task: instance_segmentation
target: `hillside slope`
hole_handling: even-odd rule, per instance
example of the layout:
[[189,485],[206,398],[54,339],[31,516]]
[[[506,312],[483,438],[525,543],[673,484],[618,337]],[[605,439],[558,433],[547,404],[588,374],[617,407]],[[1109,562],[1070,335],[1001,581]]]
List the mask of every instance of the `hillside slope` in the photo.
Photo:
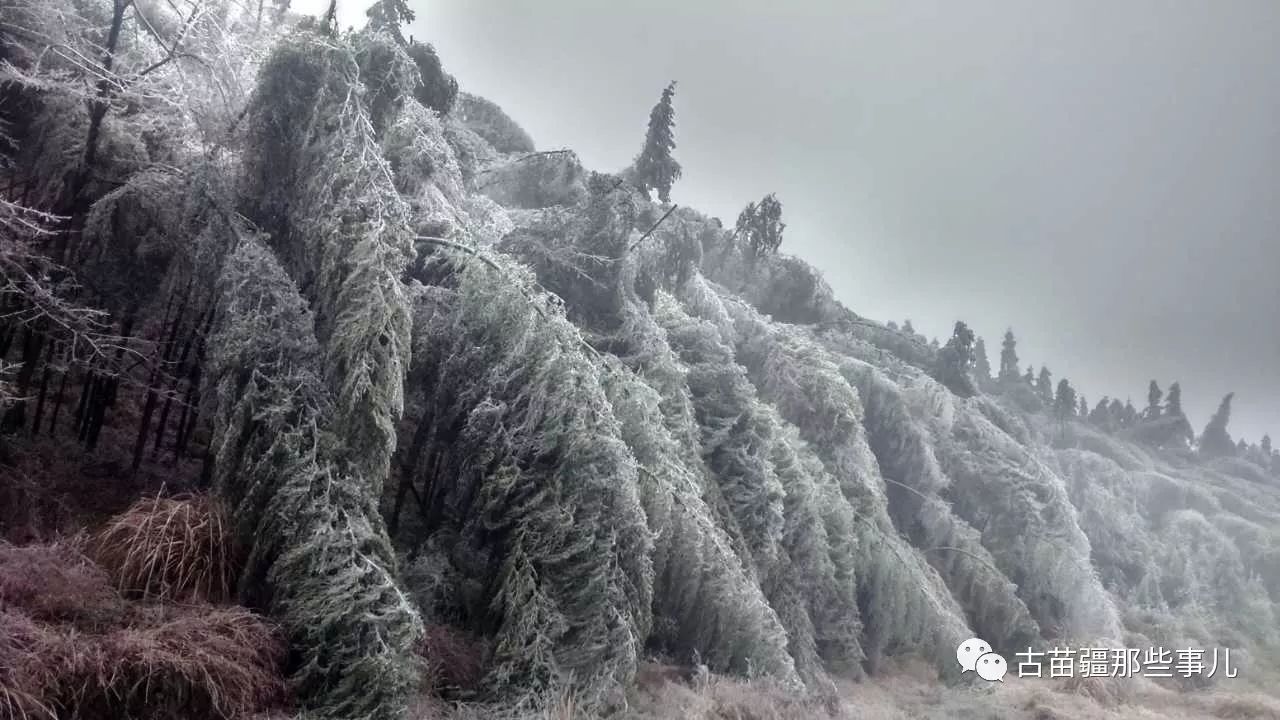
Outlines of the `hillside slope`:
[[[301,706],[324,717],[399,717],[420,688],[417,653],[444,627],[471,639],[481,669],[473,686],[440,688],[444,694],[520,718],[542,712],[568,695],[588,717],[620,710],[639,667],[651,657],[769,683],[795,697],[833,698],[867,672],[878,677],[909,655],[927,658],[942,685],[966,683],[955,660],[956,645],[978,636],[1011,661],[1028,647],[1229,648],[1241,675],[1260,683],[1280,667],[1280,479],[1245,459],[1209,461],[1051,418],[1017,381],[962,398],[934,379],[935,349],[842,307],[815,270],[795,257],[750,254],[729,229],[691,209],[658,206],[621,176],[587,171],[569,151],[532,153],[527,135],[490,102],[470,96],[443,116],[420,103],[426,71],[389,32],[333,33],[312,26],[268,35],[228,5],[213,26],[191,21],[202,53],[249,44],[226,74],[257,79],[215,112],[173,101],[193,81],[173,75],[105,115],[114,188],[86,175],[68,201],[59,183],[84,155],[93,108],[31,78],[48,69],[31,60],[47,38],[9,37],[13,196],[84,226],[58,258],[92,289],[71,297],[102,308],[132,354],[182,353],[165,398],[188,398],[172,451],[205,459],[202,479],[232,508],[237,541],[247,550],[239,595],[281,624],[292,650],[288,667]],[[141,448],[169,365],[56,355],[32,340],[4,345],[27,392],[42,373],[62,372],[58,398],[123,377],[102,399],[99,425],[138,419],[105,407],[142,408]],[[121,59],[162,57],[169,46],[139,33]],[[5,329],[65,344],[59,326],[29,324]],[[70,13],[110,13],[109,3],[60,1]],[[23,6],[29,25],[50,25],[48,5]],[[42,427],[38,409],[9,428]],[[207,124],[231,131],[190,135]]]

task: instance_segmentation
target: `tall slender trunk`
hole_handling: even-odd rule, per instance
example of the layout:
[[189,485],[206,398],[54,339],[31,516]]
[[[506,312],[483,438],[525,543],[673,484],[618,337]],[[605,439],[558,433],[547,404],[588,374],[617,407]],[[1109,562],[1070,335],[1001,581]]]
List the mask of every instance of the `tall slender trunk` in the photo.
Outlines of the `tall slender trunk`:
[[50,420],[48,432],[50,437],[54,437],[56,433],[57,422],[65,397],[68,379],[71,373],[71,369],[67,367],[61,371],[61,377],[58,389],[56,395],[52,414]]
[[35,411],[30,430],[32,435],[38,435],[43,416],[52,368],[52,364],[59,342],[53,341],[48,343],[49,350],[46,355],[41,372],[41,379]]
[[[181,379],[192,349],[208,330],[208,324],[212,317],[212,302],[209,312],[196,315],[197,321],[191,332],[186,336],[172,375],[161,412],[152,449],[152,460],[156,459],[160,453],[168,424],[168,420],[174,399],[178,396]],[[174,443],[180,441],[182,428],[187,415],[186,407],[183,408]]]
[[82,196],[90,181],[97,163],[102,125],[109,108],[109,102],[113,86],[109,79],[113,69],[125,15],[134,0],[113,0],[113,15],[101,62],[103,78],[97,83],[95,97],[88,100],[89,122],[80,167],[73,177],[66,200],[68,220],[56,243],[53,254],[55,261],[61,264],[67,260],[72,235],[83,221],[83,216],[87,209],[88,199]]

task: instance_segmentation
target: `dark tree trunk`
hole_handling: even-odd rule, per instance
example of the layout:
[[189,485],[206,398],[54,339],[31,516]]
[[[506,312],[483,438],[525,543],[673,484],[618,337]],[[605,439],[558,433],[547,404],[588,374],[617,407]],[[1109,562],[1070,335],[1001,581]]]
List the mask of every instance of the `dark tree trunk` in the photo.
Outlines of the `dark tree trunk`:
[[[66,200],[69,220],[55,247],[53,257],[60,264],[66,261],[72,234],[83,221],[83,214],[87,211],[88,199],[82,197],[96,168],[102,125],[109,108],[113,86],[108,77],[104,77],[97,83],[95,97],[88,101],[89,121],[80,168],[74,175]],[[125,15],[134,0],[113,0],[113,15],[103,54],[102,65],[102,75],[108,76],[112,73]]]
[[41,372],[41,380],[35,412],[32,422],[30,431],[32,435],[37,435],[41,426],[52,368],[52,363],[57,351],[58,342],[48,342],[49,351],[46,355]]
[[[156,459],[161,451],[171,409],[174,399],[178,396],[182,376],[192,349],[208,329],[209,320],[212,316],[212,309],[199,321],[185,339],[175,367],[168,391],[165,398],[155,436],[152,452],[152,460]],[[188,415],[185,405],[180,416],[175,438],[175,447],[181,439],[183,427]],[[198,383],[198,374],[189,382]]]
[[48,433],[50,437],[55,437],[58,417],[65,398],[68,378],[71,373],[70,367],[62,369],[59,387],[55,399],[53,410],[50,420]]
[[0,428],[5,433],[15,432],[24,426],[26,421],[26,408],[31,387],[44,345],[44,335],[38,329],[29,324],[23,328],[23,345],[21,362],[22,364],[16,379],[16,394],[19,399],[5,412]]

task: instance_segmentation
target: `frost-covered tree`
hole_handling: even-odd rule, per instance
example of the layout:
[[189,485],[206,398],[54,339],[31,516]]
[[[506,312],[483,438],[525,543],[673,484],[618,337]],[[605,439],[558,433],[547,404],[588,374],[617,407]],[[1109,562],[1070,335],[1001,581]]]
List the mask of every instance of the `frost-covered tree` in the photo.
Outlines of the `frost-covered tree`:
[[1105,430],[1111,430],[1110,400],[1107,396],[1103,396],[1089,413],[1088,419],[1091,424]]
[[435,49],[431,44],[416,42],[411,38],[406,49],[407,54],[417,68],[420,79],[413,89],[413,95],[422,105],[431,109],[441,115],[448,115],[453,108],[459,93],[458,81],[444,70],[442,63]]
[[1083,421],[1089,419],[1090,410],[1089,405],[1085,396],[1082,393],[1079,398],[1077,416]]
[[1035,386],[1036,393],[1046,405],[1052,405],[1054,400],[1054,388],[1052,382],[1051,373],[1043,364],[1036,379]]
[[786,226],[781,220],[782,206],[774,194],[769,193],[759,203],[751,202],[745,207],[738,217],[734,233],[744,244],[750,258],[754,259],[776,253],[783,240],[783,232]]
[[991,375],[992,370],[983,338],[979,337],[975,340],[974,351],[974,358],[972,368],[975,378],[980,386],[990,382],[992,378]]
[[1122,411],[1120,423],[1122,427],[1132,427],[1138,422],[1140,415],[1130,399],[1127,399]]
[[1161,401],[1163,393],[1154,379],[1149,382],[1148,397],[1148,404],[1143,413],[1143,418],[1147,420],[1153,420],[1158,419],[1161,415]]
[[1265,456],[1269,461],[1272,455],[1273,450],[1272,445],[1272,441],[1269,434],[1264,434],[1261,439],[1260,447]]
[[292,678],[303,706],[323,717],[387,719],[400,717],[418,677],[412,653],[423,631],[416,611],[396,581],[394,554],[383,527],[377,495],[371,493],[340,424],[333,424],[333,402],[319,372],[323,354],[315,339],[310,309],[270,251],[251,238],[229,259],[220,280],[221,308],[210,347],[209,394],[214,408],[212,449],[214,489],[231,505],[237,539],[249,553],[239,587],[247,602],[265,608],[281,624],[293,649]]
[[1223,398],[1218,409],[1207,423],[1200,437],[1199,448],[1200,453],[1207,457],[1220,457],[1231,456],[1235,454],[1235,445],[1232,441],[1227,429],[1230,418],[1231,408],[1234,393],[1228,393]]
[[383,155],[378,135],[392,125],[410,96],[415,70],[401,47],[377,33],[336,40],[300,31],[279,44],[262,69],[246,122],[250,128],[244,187],[250,217],[272,233],[272,243],[292,277],[305,290],[315,314],[315,331],[324,353],[323,374],[332,389],[344,436],[356,446],[374,495],[379,495],[396,443],[395,426],[403,407],[403,376],[409,360],[410,313],[402,276],[413,254],[408,206],[395,187],[393,170]]
[[1077,406],[1077,396],[1075,390],[1066,378],[1059,379],[1054,398],[1053,409],[1055,415],[1064,426],[1067,420],[1074,416]]
[[1016,340],[1011,328],[1006,330],[1003,338],[998,379],[1003,382],[1010,382],[1019,378],[1019,362],[1016,350]]
[[969,368],[973,362],[974,346],[974,334],[963,321],[957,321],[954,327],[952,336],[938,354],[933,375],[945,386],[961,397],[972,397],[977,391],[969,374]]
[[654,580],[652,538],[641,501],[635,460],[620,436],[619,423],[603,387],[605,369],[527,270],[510,261],[464,262],[465,255],[436,267],[444,282],[418,292],[413,380],[418,411],[402,482],[426,487],[419,527],[444,546],[460,585],[452,589],[470,630],[490,636],[495,645],[484,684],[491,694],[517,702],[530,712],[550,701],[550,694],[574,677],[592,708],[633,675],[641,644],[650,632]]
[[1181,403],[1181,390],[1180,383],[1175,381],[1169,386],[1165,401],[1164,414],[1176,416],[1183,414]]
[[405,0],[376,0],[366,11],[369,29],[390,34],[399,43],[403,45],[406,41],[401,31],[401,25],[413,22],[415,14]]
[[635,176],[637,185],[646,192],[656,188],[660,200],[665,203],[670,201],[670,191],[674,182],[680,178],[682,171],[680,164],[671,156],[676,144],[674,138],[674,113],[673,100],[676,82],[672,81],[664,90],[660,99],[651,112],[644,146],[635,163]]
[[1033,388],[1036,388],[1036,377],[1033,366],[1028,365],[1022,379],[1025,383]]
[[902,331],[910,335],[915,335],[915,330],[913,326],[912,322],[909,318],[904,321],[902,327]]

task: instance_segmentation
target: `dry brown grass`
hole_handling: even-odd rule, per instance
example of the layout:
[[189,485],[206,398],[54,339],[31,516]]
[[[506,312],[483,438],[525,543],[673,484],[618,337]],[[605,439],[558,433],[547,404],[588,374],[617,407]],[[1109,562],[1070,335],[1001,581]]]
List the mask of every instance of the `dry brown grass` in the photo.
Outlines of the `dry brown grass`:
[[238,718],[282,701],[285,686],[278,670],[284,654],[283,642],[270,626],[243,608],[171,607],[159,612],[149,626],[138,622],[99,635],[82,634],[63,626],[40,624],[16,612],[0,611],[0,636],[7,638],[0,647],[0,697],[10,700],[16,717],[137,718]]
[[121,718],[168,720],[182,718],[240,718],[281,703],[287,687],[280,673],[286,646],[277,630],[244,608],[127,602],[114,591],[106,574],[69,546],[0,547],[0,718],[103,720]]
[[89,631],[106,625],[119,623],[126,611],[126,604],[111,587],[105,571],[80,552],[73,542],[66,541],[49,545],[14,546],[0,543],[0,607],[20,610],[24,615],[41,622],[68,623],[79,629]]
[[156,497],[140,501],[113,519],[95,535],[90,545],[90,553],[110,574],[119,590],[128,597],[162,600],[225,602],[232,596],[236,565],[231,537],[221,505],[205,494],[190,494],[168,498]]

